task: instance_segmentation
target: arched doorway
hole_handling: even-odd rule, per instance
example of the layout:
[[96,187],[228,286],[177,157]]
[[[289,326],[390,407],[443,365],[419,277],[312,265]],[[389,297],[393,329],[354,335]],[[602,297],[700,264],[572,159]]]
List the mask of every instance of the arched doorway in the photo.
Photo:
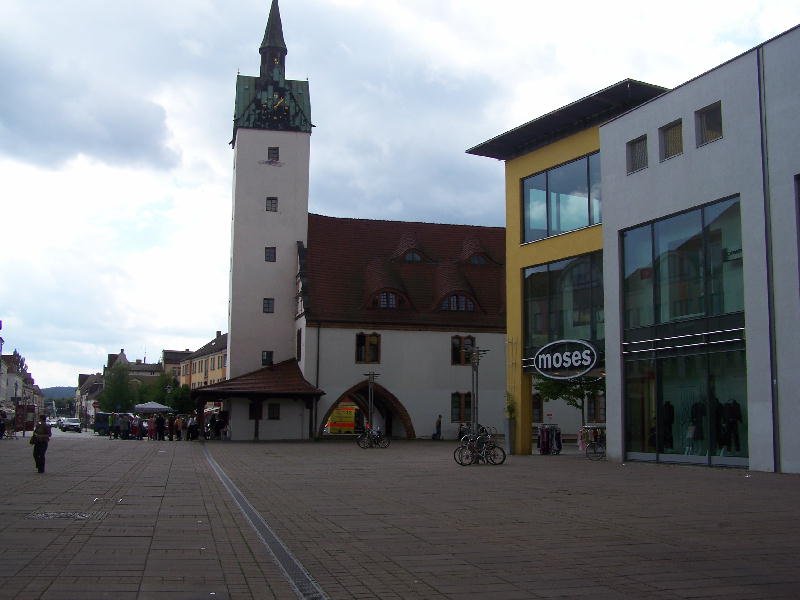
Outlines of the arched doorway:
[[[416,435],[411,419],[407,411],[400,401],[390,392],[378,383],[373,383],[373,415],[376,422],[383,423],[383,430],[391,437],[404,437],[408,439],[414,439]],[[369,408],[369,382],[365,380],[353,386],[342,394],[326,413],[320,422],[318,436],[325,436],[325,427],[335,412],[342,413],[341,407],[355,407],[354,416],[356,429],[368,418]]]

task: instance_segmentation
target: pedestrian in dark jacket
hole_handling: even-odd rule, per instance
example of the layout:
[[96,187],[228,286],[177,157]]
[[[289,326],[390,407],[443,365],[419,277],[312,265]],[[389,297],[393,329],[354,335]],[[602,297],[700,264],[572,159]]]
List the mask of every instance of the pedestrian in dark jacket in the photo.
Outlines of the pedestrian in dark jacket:
[[31,443],[33,446],[33,455],[37,470],[40,474],[45,472],[45,456],[50,438],[52,434],[50,426],[46,422],[46,417],[43,413],[39,418],[39,420],[32,433]]

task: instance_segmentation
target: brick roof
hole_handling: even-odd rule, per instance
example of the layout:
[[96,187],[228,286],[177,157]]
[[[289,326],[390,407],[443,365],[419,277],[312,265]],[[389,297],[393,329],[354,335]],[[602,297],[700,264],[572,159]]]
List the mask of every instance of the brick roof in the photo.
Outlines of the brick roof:
[[275,397],[287,396],[318,397],[325,393],[305,380],[296,360],[290,359],[228,380],[194,389],[191,393],[192,397],[199,395],[210,395],[220,397],[243,395],[259,395]]
[[[462,330],[505,331],[505,285],[504,276],[505,228],[326,217],[310,213],[308,220],[308,245],[301,268],[301,277],[304,283],[304,307],[308,322],[383,328],[422,327]],[[476,303],[475,311],[447,311],[440,308],[443,300],[453,293],[464,293]],[[373,306],[373,299],[380,291],[395,291],[407,300],[396,309],[381,309]],[[421,262],[405,262],[405,255],[413,249],[422,257]],[[485,264],[471,264],[470,259],[477,254],[486,259]]]

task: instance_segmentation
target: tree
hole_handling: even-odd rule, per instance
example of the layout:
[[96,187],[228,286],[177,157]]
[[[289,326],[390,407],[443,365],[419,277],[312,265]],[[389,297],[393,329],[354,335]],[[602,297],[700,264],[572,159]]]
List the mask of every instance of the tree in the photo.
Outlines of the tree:
[[196,404],[190,397],[190,388],[186,384],[173,389],[170,399],[169,405],[175,409],[177,413],[185,414],[194,413],[196,409]]
[[118,361],[111,369],[106,372],[104,379],[104,389],[99,398],[100,408],[106,412],[130,412],[136,402],[137,391],[132,388],[129,379],[129,368],[127,364]]
[[581,424],[584,425],[585,415],[585,402],[587,398],[595,396],[599,393],[605,391],[605,378],[600,378],[584,376],[569,380],[560,380],[544,378],[536,380],[536,390],[544,402],[554,401],[560,399],[564,400],[567,405],[577,408],[581,413]]

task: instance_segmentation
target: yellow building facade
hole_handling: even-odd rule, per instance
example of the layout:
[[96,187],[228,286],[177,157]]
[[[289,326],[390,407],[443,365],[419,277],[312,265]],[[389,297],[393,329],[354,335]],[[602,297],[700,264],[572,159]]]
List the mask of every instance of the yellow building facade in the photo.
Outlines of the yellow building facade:
[[[563,297],[555,298],[566,305],[554,307],[554,300],[532,297],[530,282],[540,270],[548,277],[548,266],[573,258],[600,256],[603,247],[601,200],[599,127],[602,123],[662,93],[664,88],[630,80],[626,80],[534,120],[470,149],[468,153],[505,161],[507,349],[506,370],[507,403],[513,416],[513,452],[528,455],[532,452],[535,425],[545,419],[541,407],[537,411],[534,391],[536,378],[541,376],[530,366],[535,351],[560,337],[582,339],[595,338],[598,356],[603,354],[602,274],[597,298],[597,282],[589,291],[590,303],[583,312],[573,303],[568,308]],[[579,173],[586,164],[586,177],[581,192],[554,181],[565,168]],[[564,326],[555,321],[573,320],[580,325],[584,317],[589,328]],[[568,214],[577,206],[585,212],[577,218]],[[604,418],[604,414],[597,410],[590,421]],[[604,366],[599,362],[593,373],[601,374]],[[573,418],[580,422],[581,416],[574,408]],[[549,307],[537,309],[537,303]],[[570,289],[572,295],[582,292]],[[545,182],[537,187],[536,180]]]

